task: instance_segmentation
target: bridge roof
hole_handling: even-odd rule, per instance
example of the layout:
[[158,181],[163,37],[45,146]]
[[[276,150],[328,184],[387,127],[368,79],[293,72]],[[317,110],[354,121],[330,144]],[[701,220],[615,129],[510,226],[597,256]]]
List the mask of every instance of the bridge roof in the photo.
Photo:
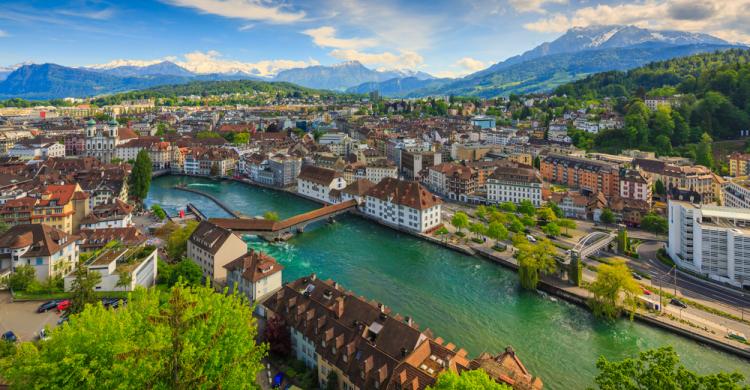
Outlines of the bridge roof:
[[263,219],[231,218],[213,218],[209,221],[225,229],[239,231],[256,231],[273,232],[289,228],[298,224],[306,222],[342,211],[355,207],[357,204],[356,200],[350,200],[348,201],[326,206],[280,221],[274,221]]

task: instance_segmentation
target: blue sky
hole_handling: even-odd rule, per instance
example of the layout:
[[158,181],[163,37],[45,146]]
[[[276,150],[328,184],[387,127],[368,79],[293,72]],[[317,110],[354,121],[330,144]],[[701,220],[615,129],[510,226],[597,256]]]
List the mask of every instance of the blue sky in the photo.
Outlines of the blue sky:
[[0,66],[29,61],[38,63],[51,62],[73,66],[111,64],[145,64],[167,59],[198,72],[242,70],[268,76],[282,69],[317,64],[331,64],[355,59],[369,67],[383,69],[403,68],[416,69],[442,76],[457,76],[478,70],[555,38],[571,26],[597,24],[630,24],[659,29],[675,29],[710,33],[731,41],[750,42],[750,0],[654,0],[597,2],[592,0],[176,0],[147,1],[143,0],[111,1],[83,0],[15,1],[0,0]]

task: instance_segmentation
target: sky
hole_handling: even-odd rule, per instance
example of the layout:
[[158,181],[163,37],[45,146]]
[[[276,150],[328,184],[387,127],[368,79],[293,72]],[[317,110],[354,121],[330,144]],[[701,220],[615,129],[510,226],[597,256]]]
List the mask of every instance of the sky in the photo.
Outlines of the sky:
[[284,69],[321,64],[326,65],[355,60],[373,69],[408,69],[424,71],[440,77],[457,77],[480,70],[559,36],[571,27],[601,24],[629,24],[656,29],[670,29],[708,33],[732,42],[750,43],[750,0],[638,0],[634,1],[554,0],[157,0],[45,0],[0,0],[0,67],[29,62],[81,66],[143,65],[168,60],[197,73],[242,71],[268,77]]

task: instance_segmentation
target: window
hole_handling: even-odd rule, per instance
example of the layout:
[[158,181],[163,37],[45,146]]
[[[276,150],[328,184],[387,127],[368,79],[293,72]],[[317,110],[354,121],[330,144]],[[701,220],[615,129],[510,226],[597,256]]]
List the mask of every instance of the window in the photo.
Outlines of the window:
[[36,261],[36,265],[39,266],[44,264],[43,259],[41,258],[37,258]]

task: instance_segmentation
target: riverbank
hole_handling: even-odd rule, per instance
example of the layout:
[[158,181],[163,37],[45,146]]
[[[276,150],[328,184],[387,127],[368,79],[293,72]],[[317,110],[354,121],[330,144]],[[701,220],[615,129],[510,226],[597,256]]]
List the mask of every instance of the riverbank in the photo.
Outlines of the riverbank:
[[[636,312],[634,318],[645,324],[657,327],[698,342],[707,344],[713,347],[746,359],[750,359],[750,347],[733,340],[702,330],[695,325],[691,326],[689,321],[682,321],[664,316],[650,315],[646,313]],[[506,268],[517,271],[518,266],[514,258],[505,252],[505,256],[497,255],[494,250],[471,244],[466,245],[453,243],[441,240],[426,234],[411,231],[379,221],[356,210],[351,213],[364,219],[403,233],[408,234],[424,241],[470,256],[487,259]],[[547,277],[542,279],[539,289],[566,301],[585,308],[590,311],[587,301],[590,297],[588,290],[570,285],[565,282],[552,278]],[[308,200],[323,205],[321,201],[298,194],[292,187],[284,189],[268,186],[258,186],[267,189],[285,192],[296,197]],[[206,178],[217,182],[232,181],[255,187],[259,184],[246,179],[234,178]],[[210,198],[226,211],[231,212],[212,194]],[[190,191],[195,193],[208,196],[204,191]]]

